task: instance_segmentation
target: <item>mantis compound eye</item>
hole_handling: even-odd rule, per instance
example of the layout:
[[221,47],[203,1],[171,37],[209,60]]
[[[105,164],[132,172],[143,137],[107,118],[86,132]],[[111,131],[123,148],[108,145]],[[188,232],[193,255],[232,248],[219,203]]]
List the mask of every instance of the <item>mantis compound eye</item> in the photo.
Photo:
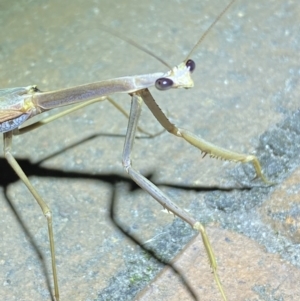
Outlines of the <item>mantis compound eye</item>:
[[171,79],[167,78],[161,78],[157,79],[155,83],[155,87],[159,90],[164,91],[169,89],[172,88],[173,84],[173,81]]
[[187,59],[186,66],[189,70],[191,73],[195,70],[196,66],[195,62],[193,60],[189,59],[188,61]]

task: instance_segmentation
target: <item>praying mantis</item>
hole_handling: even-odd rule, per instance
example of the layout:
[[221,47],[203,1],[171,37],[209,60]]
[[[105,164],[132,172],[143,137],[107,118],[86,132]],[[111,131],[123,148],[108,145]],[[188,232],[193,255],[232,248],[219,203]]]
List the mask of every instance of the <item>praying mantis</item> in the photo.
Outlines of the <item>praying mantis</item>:
[[[216,268],[215,259],[206,235],[201,225],[197,223],[188,215],[170,203],[168,199],[149,182],[138,174],[136,170],[132,169],[130,161],[130,155],[133,142],[137,118],[132,116],[138,116],[142,99],[149,105],[150,109],[155,116],[166,129],[177,136],[181,137],[191,144],[199,148],[205,153],[210,153],[211,148],[214,152],[211,155],[235,161],[246,162],[253,162],[258,176],[264,181],[268,183],[267,179],[263,176],[259,163],[254,156],[238,156],[232,153],[228,153],[220,148],[215,148],[211,145],[198,138],[188,131],[174,127],[162,113],[155,104],[147,87],[152,85],[157,79],[162,78],[157,85],[158,89],[162,89],[169,88],[170,81],[164,78],[170,79],[171,74],[158,73],[153,75],[145,85],[138,86],[129,84],[128,88],[122,84],[128,79],[120,78],[120,85],[123,89],[122,92],[131,94],[133,98],[132,112],[131,114],[129,131],[127,137],[123,154],[123,164],[126,170],[135,181],[157,199],[170,211],[178,215],[200,231],[202,233],[204,242],[210,259],[210,263],[213,268],[215,277],[224,300],[226,300],[226,298],[216,272]],[[6,152],[6,156],[10,163],[23,179],[27,186],[31,188],[31,185],[20,172],[15,162],[10,153],[10,147],[13,131],[17,132],[17,128],[21,125],[24,120],[30,117],[31,111],[36,109],[37,103],[40,104],[45,100],[45,105],[51,103],[50,99],[56,100],[60,98],[62,94],[74,93],[76,89],[78,90],[75,102],[80,101],[78,94],[82,95],[83,86],[55,92],[41,92],[36,86],[28,86],[30,87],[11,90],[2,91],[2,95],[3,99],[24,98],[27,102],[26,107],[19,108],[15,108],[9,103],[3,111],[7,112],[11,109],[8,115],[2,114],[2,131],[7,133],[4,135]],[[174,74],[174,81],[177,85],[178,76],[176,72],[182,72],[183,83],[178,84],[186,88],[191,88],[193,84],[189,76],[190,72],[194,70],[194,62],[188,59],[176,69],[173,70]],[[49,210],[42,201],[41,206],[44,210],[44,214],[50,218],[49,214]],[[58,103],[53,102],[46,110],[59,106]],[[55,296],[58,301],[58,284],[55,283]],[[129,77],[129,80],[133,79],[145,79],[145,77]],[[50,239],[53,235],[50,222],[49,227]],[[119,80],[113,79],[111,84],[115,85]],[[106,81],[102,87],[108,87],[110,84]],[[29,101],[32,99],[38,102],[33,104]],[[112,90],[112,92],[121,92],[118,90]],[[41,201],[40,197],[36,196],[37,199]],[[53,270],[55,270],[55,264],[53,264]],[[90,86],[91,91],[95,88]],[[57,279],[53,282],[57,283]]]

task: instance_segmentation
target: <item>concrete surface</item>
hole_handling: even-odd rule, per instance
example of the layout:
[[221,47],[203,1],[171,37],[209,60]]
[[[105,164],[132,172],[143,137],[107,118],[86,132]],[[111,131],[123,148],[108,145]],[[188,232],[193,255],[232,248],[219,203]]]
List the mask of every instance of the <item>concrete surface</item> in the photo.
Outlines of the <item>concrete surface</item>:
[[[167,133],[153,139],[140,139],[136,141],[132,159],[135,167],[150,178],[180,206],[188,211],[207,226],[219,262],[221,279],[230,300],[299,300],[299,292],[290,287],[289,297],[283,293],[276,295],[276,288],[284,286],[284,279],[299,275],[299,175],[288,181],[299,166],[299,83],[300,69],[299,56],[300,8],[297,1],[237,1],[192,56],[197,64],[194,89],[162,92],[152,90],[160,106],[177,125],[189,129],[216,144],[239,152],[256,153],[260,158],[266,175],[278,184],[267,188],[258,180],[251,181],[254,176],[252,167],[202,157],[199,151]],[[14,140],[15,156],[32,182],[50,206],[54,216],[54,227],[61,300],[132,300],[195,234],[186,224],[166,213],[152,198],[132,184],[122,169],[121,156],[127,121],[107,103],[99,103]],[[102,23],[121,32],[153,51],[172,65],[181,62],[200,36],[225,6],[227,1],[121,1],[116,4],[109,1],[76,1],[71,2],[51,1],[0,1],[0,87],[6,88],[36,84],[42,90],[52,90],[120,76],[162,71],[167,69],[148,55],[101,30]],[[33,198],[4,161],[0,158],[1,192],[0,296],[5,296],[5,300],[51,300],[52,284],[46,222]],[[245,265],[255,266],[262,252],[267,256],[276,258],[271,262],[285,261],[287,276],[273,283]],[[154,133],[162,129],[145,107],[140,125]],[[221,300],[213,282],[206,287],[202,278],[197,276],[196,284],[212,294],[209,300]],[[244,270],[249,295],[242,294],[236,283],[241,281],[240,274],[231,272],[233,268]],[[131,97],[119,94],[115,98],[128,110]],[[239,243],[239,247],[218,248],[218,240]],[[199,268],[205,280],[210,270],[206,258]],[[248,244],[252,244],[254,259],[247,254]]]

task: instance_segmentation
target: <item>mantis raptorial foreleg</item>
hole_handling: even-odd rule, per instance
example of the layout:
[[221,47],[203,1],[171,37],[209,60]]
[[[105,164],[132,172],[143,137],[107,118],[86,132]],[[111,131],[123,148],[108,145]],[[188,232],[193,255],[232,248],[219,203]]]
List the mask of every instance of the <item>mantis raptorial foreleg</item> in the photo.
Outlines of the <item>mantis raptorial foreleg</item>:
[[138,92],[132,95],[132,100],[130,114],[124,146],[122,159],[123,165],[129,175],[140,187],[146,191],[166,209],[189,224],[196,230],[200,232],[202,239],[216,283],[224,300],[228,300],[227,299],[217,272],[217,264],[215,256],[204,226],[185,211],[172,202],[161,190],[150,181],[132,167],[131,158],[130,158],[139,119],[141,111],[141,107],[143,102],[141,95],[149,94],[151,96],[147,89]]
[[267,180],[267,178],[263,175],[261,166],[257,157],[253,155],[247,155],[234,152],[225,149],[208,142],[202,138],[185,129],[177,127],[173,124],[172,124],[161,110],[155,101],[148,89],[145,89],[138,92],[143,99],[145,103],[162,126],[169,132],[175,135],[175,136],[183,138],[187,142],[201,150],[204,154],[204,156],[208,153],[211,157],[224,159],[225,160],[243,163],[249,162],[253,164],[256,172],[256,176],[262,179],[267,185],[272,185],[273,183]]

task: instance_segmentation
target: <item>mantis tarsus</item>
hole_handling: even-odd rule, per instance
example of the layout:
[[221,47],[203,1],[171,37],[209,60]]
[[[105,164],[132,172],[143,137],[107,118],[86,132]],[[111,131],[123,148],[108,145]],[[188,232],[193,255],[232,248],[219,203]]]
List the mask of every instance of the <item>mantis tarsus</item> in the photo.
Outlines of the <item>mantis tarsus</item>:
[[[215,157],[241,162],[252,162],[258,175],[263,181],[268,182],[261,172],[260,164],[256,157],[239,154],[227,151],[204,141],[187,130],[175,127],[166,117],[156,104],[150,93],[148,88],[154,85],[160,90],[165,90],[169,88],[190,88],[194,85],[190,75],[195,68],[194,62],[186,57],[185,62],[166,73],[159,73],[137,76],[130,76],[71,88],[57,91],[42,92],[35,86],[2,90],[0,92],[1,99],[0,110],[0,128],[4,135],[4,148],[5,156],[12,167],[26,185],[39,204],[48,222],[48,228],[50,240],[55,296],[59,301],[59,292],[55,261],[54,240],[52,228],[52,218],[50,209],[37,192],[21,169],[11,153],[11,143],[13,135],[21,134],[31,130],[36,127],[49,122],[53,119],[68,113],[68,110],[57,116],[19,129],[23,122],[35,115],[57,107],[82,102],[86,105],[92,102],[106,99],[111,100],[108,95],[115,93],[129,93],[132,97],[131,110],[123,154],[123,166],[133,180],[151,195],[167,209],[187,222],[201,233],[213,273],[218,286],[224,300],[227,300],[217,273],[216,259],[203,226],[184,211],[178,207],[154,185],[135,170],[131,165],[130,157],[142,102],[144,101],[163,127],[171,133],[182,138],[202,151]],[[213,24],[217,21],[234,1],[232,1]],[[201,38],[195,47],[201,42]],[[204,35],[209,31],[210,27]]]

